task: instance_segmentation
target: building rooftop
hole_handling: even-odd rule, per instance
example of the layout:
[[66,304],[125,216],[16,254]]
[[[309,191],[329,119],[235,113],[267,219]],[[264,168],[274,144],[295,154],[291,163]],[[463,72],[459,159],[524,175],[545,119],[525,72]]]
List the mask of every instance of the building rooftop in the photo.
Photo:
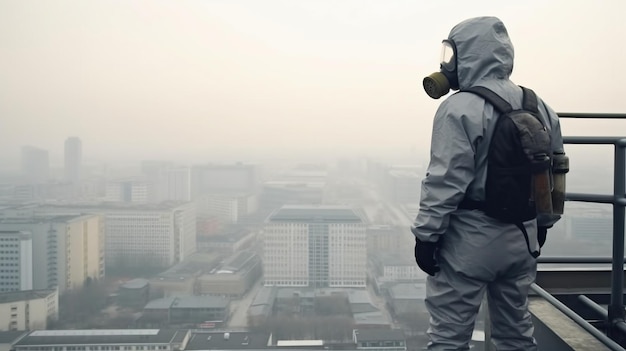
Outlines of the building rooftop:
[[141,278],[137,278],[128,281],[121,285],[120,288],[125,289],[141,289],[149,285],[149,281],[146,279]]
[[263,183],[263,187],[280,188],[303,188],[322,189],[326,186],[326,182],[320,181],[313,181],[291,180],[276,180],[272,181],[267,181]]
[[360,325],[372,325],[385,326],[389,325],[389,321],[384,317],[383,313],[379,311],[369,312],[353,313],[353,317],[355,324]]
[[15,342],[17,340],[23,335],[27,333],[28,332],[22,331],[3,331],[5,332],[0,332],[0,344],[11,344]]
[[356,332],[358,342],[369,341],[401,341],[405,340],[405,336],[402,330],[398,329],[377,329],[367,328],[365,329],[358,329]]
[[277,289],[278,288],[272,287],[261,287],[263,288],[259,289],[251,304],[251,306],[265,305],[272,304],[276,295]]
[[172,308],[226,308],[230,303],[229,299],[215,296],[187,296],[183,297],[178,297],[173,301]]
[[390,253],[380,253],[375,255],[375,259],[379,261],[382,265],[387,266],[416,266],[414,258],[410,255],[394,255]]
[[252,260],[256,258],[256,254],[254,252],[245,250],[247,251],[241,251],[237,253],[232,256],[226,261],[221,269],[230,271],[237,272],[241,270]]
[[41,207],[44,209],[52,211],[56,209],[63,211],[67,210],[78,211],[84,213],[88,213],[96,211],[122,211],[126,212],[133,211],[169,211],[185,205],[190,204],[190,202],[178,201],[165,201],[165,202],[150,204],[127,203],[107,202],[102,202],[86,204],[74,204],[70,203],[66,204],[47,204]]
[[344,206],[322,205],[285,205],[271,214],[268,218],[269,222],[321,222],[362,223],[362,220],[351,207]]
[[218,350],[241,349],[267,349],[270,335],[265,333],[243,332],[204,332],[200,333],[193,333],[184,350]]
[[229,305],[230,301],[225,298],[214,296],[174,296],[152,300],[143,309],[158,309],[181,308],[225,308]]
[[20,291],[8,292],[0,293],[0,303],[8,303],[20,301],[39,299],[44,298],[48,296],[57,292],[56,289],[43,289],[41,290],[34,290]]
[[118,330],[110,329],[108,330],[40,330],[31,332],[16,343],[15,346],[46,345],[97,344],[168,344],[173,340],[178,330],[152,329],[126,329]]
[[410,300],[419,299],[424,299],[426,292],[425,284],[409,283],[401,283],[392,285],[389,289],[389,294],[392,299],[406,299]]

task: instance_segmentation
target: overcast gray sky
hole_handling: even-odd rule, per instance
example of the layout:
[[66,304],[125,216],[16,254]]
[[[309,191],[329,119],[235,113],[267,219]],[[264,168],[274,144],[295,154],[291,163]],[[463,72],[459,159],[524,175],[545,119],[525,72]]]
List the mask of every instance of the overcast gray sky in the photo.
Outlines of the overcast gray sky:
[[[516,59],[512,80],[535,90],[557,111],[596,112],[626,112],[625,71],[626,0],[505,1],[295,0],[164,1],[158,0],[51,0],[47,1],[0,0],[0,159],[18,159],[20,145],[30,144],[50,150],[52,161],[61,160],[63,141],[69,136],[81,137],[87,159],[195,158],[208,161],[228,153],[242,160],[261,154],[346,154],[369,151],[428,149],[433,115],[440,101],[431,100],[421,89],[422,77],[437,70],[441,42],[456,23],[473,16],[494,15],[504,20],[515,47]],[[624,122],[584,121],[562,121],[564,134],[626,134]]]

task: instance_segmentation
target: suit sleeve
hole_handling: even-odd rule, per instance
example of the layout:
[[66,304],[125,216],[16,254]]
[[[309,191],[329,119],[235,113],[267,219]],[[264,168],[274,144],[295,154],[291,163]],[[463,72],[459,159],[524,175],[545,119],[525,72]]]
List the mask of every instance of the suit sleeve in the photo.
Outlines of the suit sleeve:
[[460,105],[451,103],[454,95],[441,104],[434,118],[430,155],[430,160],[426,175],[422,182],[420,203],[419,210],[412,229],[418,240],[426,242],[437,242],[440,236],[444,234],[448,227],[450,214],[457,209],[464,196],[469,184],[473,181],[475,165],[474,158],[475,151],[471,139],[468,135],[466,123],[468,122],[467,118],[460,109],[453,107]]

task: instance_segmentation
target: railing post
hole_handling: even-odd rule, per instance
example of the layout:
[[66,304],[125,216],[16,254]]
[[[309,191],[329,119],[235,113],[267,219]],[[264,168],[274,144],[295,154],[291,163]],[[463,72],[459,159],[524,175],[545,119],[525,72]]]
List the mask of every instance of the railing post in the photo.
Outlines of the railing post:
[[611,299],[608,312],[610,326],[609,330],[610,336],[616,340],[621,340],[621,334],[617,328],[617,324],[624,321],[625,314],[623,301],[624,273],[624,248],[625,240],[624,235],[625,225],[625,209],[623,203],[617,199],[623,198],[626,192],[626,139],[620,139],[615,143],[614,180],[613,224],[613,251],[611,295]]

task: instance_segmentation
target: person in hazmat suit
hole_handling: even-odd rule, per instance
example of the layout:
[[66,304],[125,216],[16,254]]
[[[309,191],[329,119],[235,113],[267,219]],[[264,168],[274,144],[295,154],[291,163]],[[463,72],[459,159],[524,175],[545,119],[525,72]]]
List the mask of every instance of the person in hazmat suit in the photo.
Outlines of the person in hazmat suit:
[[[477,202],[484,201],[489,146],[496,121],[500,113],[482,97],[463,90],[478,86],[486,87],[507,101],[513,109],[520,109],[523,101],[523,90],[510,80],[514,61],[514,49],[503,22],[494,17],[479,17],[466,20],[455,26],[445,41],[440,70],[424,79],[424,88],[431,97],[437,99],[447,94],[450,89],[459,90],[441,103],[434,117],[429,165],[422,186],[419,211],[411,229],[416,238],[415,255],[418,266],[427,273],[425,305],[430,315],[429,339],[428,350],[468,350],[477,313],[486,292],[491,324],[491,340],[499,350],[537,350],[528,303],[529,286],[535,281],[537,264],[536,257],[528,253],[538,251],[545,241],[546,229],[559,219],[558,215],[540,221],[538,217],[522,222],[527,234],[523,235],[518,226],[492,218],[479,209],[464,208],[460,205],[466,198]],[[538,116],[551,136],[549,143],[553,152],[563,152],[563,144],[558,117],[554,111],[537,97]]]

